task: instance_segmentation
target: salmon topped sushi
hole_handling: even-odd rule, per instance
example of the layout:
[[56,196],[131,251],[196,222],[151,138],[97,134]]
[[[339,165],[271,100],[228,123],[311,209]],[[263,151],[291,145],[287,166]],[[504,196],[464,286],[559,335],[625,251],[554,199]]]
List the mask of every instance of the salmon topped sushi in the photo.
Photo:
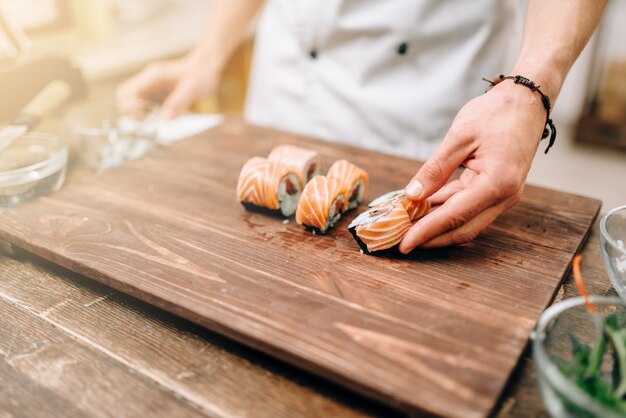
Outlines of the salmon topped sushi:
[[431,202],[428,200],[424,200],[420,202],[417,202],[404,197],[401,201],[405,207],[410,218],[412,223],[414,223],[418,220],[426,215],[430,211],[431,207]]
[[391,248],[400,243],[405,234],[412,227],[412,222],[406,209],[402,203],[398,200],[381,204],[377,206],[370,208],[355,218],[349,226],[349,230],[360,247],[363,253],[368,254],[373,252]]
[[360,204],[365,194],[368,184],[368,174],[363,170],[355,165],[344,159],[335,162],[329,169],[327,177],[339,180],[341,183],[345,194],[347,198],[343,210],[344,212],[355,208]]
[[341,214],[344,207],[345,197],[341,182],[324,176],[316,176],[306,185],[302,194],[296,213],[296,222],[311,230],[315,233],[324,234],[341,218]]
[[314,176],[322,174],[322,167],[317,152],[312,150],[306,149],[291,145],[280,145],[273,148],[268,157],[270,161],[277,162],[294,170],[298,176],[301,183],[302,189]]
[[400,189],[381,195],[369,203],[368,207],[373,207],[398,201],[404,205],[412,222],[415,222],[429,212],[431,208],[431,203],[427,199],[419,202],[414,201],[407,198],[403,189]]
[[404,189],[398,189],[400,190],[395,190],[384,194],[372,200],[368,205],[368,207],[374,207],[383,204],[389,203],[397,200],[406,196]]
[[286,217],[291,216],[296,211],[302,190],[298,176],[292,169],[264,158],[254,157],[246,162],[240,173],[236,190],[237,198],[247,210],[253,210],[263,208]]

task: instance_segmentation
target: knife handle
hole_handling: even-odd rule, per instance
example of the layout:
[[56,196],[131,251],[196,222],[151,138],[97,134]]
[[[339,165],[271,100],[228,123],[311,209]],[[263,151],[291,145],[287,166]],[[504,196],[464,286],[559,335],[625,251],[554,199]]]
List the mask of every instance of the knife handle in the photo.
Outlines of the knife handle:
[[20,113],[22,115],[29,115],[41,118],[44,116],[60,107],[70,95],[70,88],[66,82],[59,80],[55,80],[50,83],[42,90],[24,107]]

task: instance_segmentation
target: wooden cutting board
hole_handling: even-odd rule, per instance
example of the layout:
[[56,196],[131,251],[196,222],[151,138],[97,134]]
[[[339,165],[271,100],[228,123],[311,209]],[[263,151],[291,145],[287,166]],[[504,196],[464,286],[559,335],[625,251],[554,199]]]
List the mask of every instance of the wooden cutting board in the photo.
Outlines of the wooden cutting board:
[[118,169],[75,182],[56,193],[0,215],[0,238],[66,267],[320,375],[403,410],[455,417],[483,417],[492,411],[527,342],[528,336],[542,310],[549,304],[601,205],[597,200],[530,186],[517,206],[502,216],[475,242],[462,247],[415,252],[406,257],[393,250],[377,256],[362,255],[346,229],[354,214],[350,214],[328,236],[314,236],[293,222],[245,211],[234,197],[239,170],[250,156],[267,154],[276,144],[293,143],[320,151],[326,166],[343,157],[368,170],[372,184],[367,198],[404,186],[420,165],[414,161],[297,137],[232,121],[197,138],[187,140]]

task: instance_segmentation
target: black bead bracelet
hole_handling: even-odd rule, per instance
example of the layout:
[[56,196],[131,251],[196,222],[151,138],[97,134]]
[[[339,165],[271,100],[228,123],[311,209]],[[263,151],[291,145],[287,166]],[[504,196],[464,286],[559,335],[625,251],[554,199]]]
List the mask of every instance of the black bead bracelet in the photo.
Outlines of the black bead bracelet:
[[508,76],[501,74],[494,78],[494,80],[489,80],[484,78],[482,79],[490,84],[489,88],[485,92],[489,91],[493,87],[503,81],[508,79],[512,80],[516,84],[520,84],[528,88],[532,91],[536,91],[540,94],[542,103],[547,113],[546,126],[543,131],[542,140],[546,138],[550,135],[550,140],[545,152],[547,154],[550,148],[554,145],[556,138],[556,128],[550,116],[551,108],[551,102],[549,97],[541,91],[539,86],[529,79],[520,75]]

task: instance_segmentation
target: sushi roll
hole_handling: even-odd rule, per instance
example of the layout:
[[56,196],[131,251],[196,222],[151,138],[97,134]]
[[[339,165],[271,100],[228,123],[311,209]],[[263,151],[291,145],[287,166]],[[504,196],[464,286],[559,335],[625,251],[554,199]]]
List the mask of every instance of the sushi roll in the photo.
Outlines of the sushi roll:
[[295,213],[302,190],[298,176],[294,171],[280,164],[261,157],[254,157],[246,162],[240,173],[236,190],[237,198],[247,210],[266,209],[273,213],[288,217]]
[[380,196],[369,203],[368,207],[373,207],[398,201],[402,203],[406,209],[412,222],[415,222],[419,219],[424,216],[430,211],[431,207],[430,201],[426,200],[419,202],[414,201],[407,198],[403,189],[392,191]]
[[314,176],[322,174],[321,164],[317,152],[311,150],[289,145],[279,145],[272,149],[268,157],[270,161],[277,162],[286,166],[296,172],[303,188]]
[[344,206],[345,196],[343,193],[342,185],[339,181],[322,176],[316,176],[306,185],[302,194],[296,213],[296,222],[315,233],[324,234],[341,218],[341,214]]
[[418,220],[426,215],[430,211],[431,207],[431,202],[428,200],[424,200],[420,202],[416,202],[405,197],[400,200],[403,204],[406,210],[412,223],[414,223]]
[[368,205],[368,207],[373,207],[392,202],[405,197],[405,192],[402,188],[398,190],[392,191],[384,194],[372,200]]
[[355,218],[349,226],[349,230],[360,247],[363,253],[367,254],[393,247],[399,243],[412,225],[408,212],[402,203],[397,201],[382,204],[369,209]]
[[335,162],[330,168],[328,172],[328,177],[339,180],[342,184],[344,191],[344,193],[347,197],[343,210],[344,212],[355,208],[361,203],[367,188],[368,182],[368,176],[366,172],[353,164],[344,159]]

